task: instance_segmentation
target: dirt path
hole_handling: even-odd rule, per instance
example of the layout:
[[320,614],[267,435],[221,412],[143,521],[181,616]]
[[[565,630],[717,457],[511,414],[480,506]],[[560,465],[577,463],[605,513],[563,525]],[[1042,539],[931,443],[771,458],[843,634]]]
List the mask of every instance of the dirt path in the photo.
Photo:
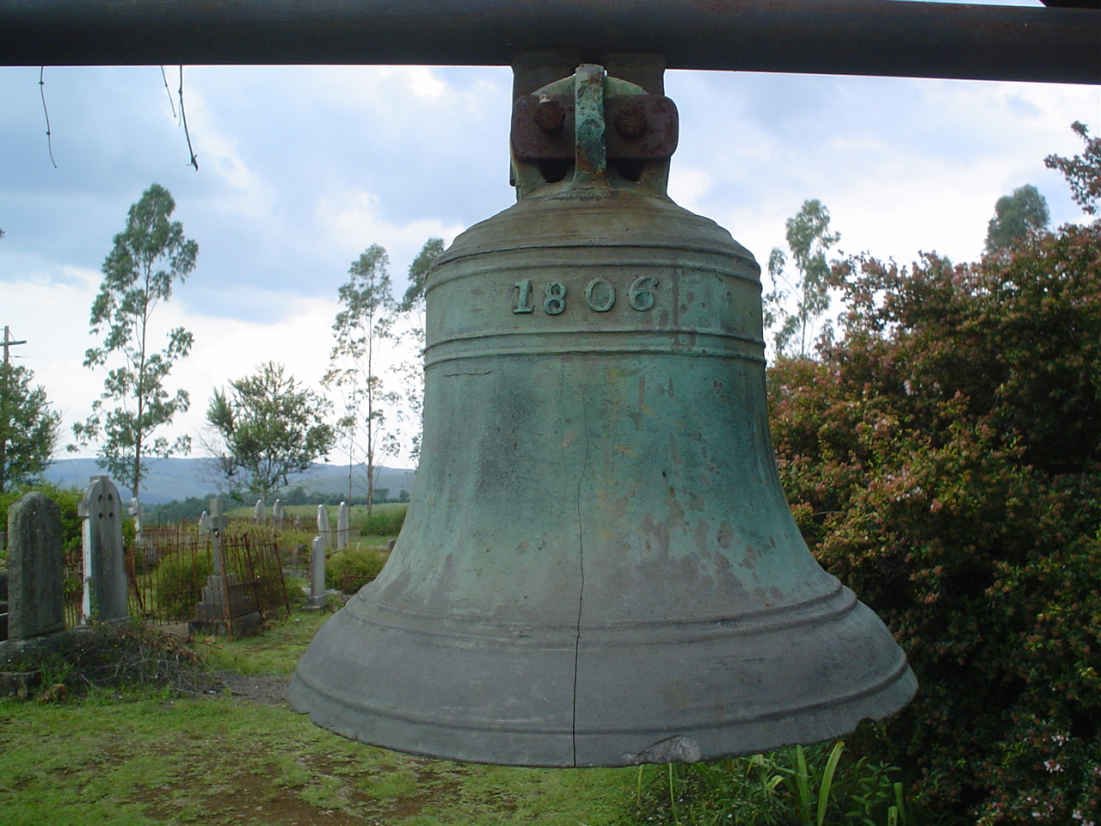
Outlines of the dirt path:
[[289,683],[289,677],[278,675],[245,675],[230,671],[219,671],[214,674],[229,690],[233,696],[241,698],[264,705],[287,705],[286,690]]

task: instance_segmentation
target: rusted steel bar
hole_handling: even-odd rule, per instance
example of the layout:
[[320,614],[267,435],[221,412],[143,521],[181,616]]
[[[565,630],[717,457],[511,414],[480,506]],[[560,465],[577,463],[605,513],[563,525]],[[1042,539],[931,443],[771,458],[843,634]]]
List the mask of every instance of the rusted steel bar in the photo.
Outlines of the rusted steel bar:
[[1031,8],[865,0],[458,0],[0,0],[0,65],[341,64],[509,65],[517,55],[534,50],[575,49],[587,61],[615,51],[664,53],[670,68],[705,69],[1101,83],[1101,11],[1078,8]]

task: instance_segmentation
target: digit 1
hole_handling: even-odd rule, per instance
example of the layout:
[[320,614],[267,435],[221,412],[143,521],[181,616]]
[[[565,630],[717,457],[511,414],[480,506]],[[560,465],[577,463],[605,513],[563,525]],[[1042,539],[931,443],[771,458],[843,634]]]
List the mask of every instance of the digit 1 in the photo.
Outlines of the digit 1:
[[533,312],[533,306],[531,302],[532,283],[530,279],[525,279],[514,283],[516,291],[516,301],[513,310],[513,314],[529,314]]

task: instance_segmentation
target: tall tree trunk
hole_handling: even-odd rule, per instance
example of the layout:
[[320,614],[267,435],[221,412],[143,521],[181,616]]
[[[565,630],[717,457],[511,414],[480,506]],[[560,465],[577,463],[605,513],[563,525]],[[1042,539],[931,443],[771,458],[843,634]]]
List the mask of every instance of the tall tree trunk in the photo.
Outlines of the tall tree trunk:
[[374,313],[370,312],[368,316],[367,339],[367,478],[367,516],[371,516],[373,508],[374,484],[374,426],[373,411],[374,389],[373,363],[374,323]]

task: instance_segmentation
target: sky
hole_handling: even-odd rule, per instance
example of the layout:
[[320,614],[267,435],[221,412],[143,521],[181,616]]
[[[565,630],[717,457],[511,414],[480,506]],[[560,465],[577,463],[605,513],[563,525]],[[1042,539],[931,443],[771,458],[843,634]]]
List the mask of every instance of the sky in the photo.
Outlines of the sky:
[[[373,242],[388,249],[396,293],[404,292],[408,264],[429,236],[451,240],[466,227],[513,204],[507,160],[512,75],[507,69],[400,67],[187,67],[183,68],[186,118],[199,169],[193,170],[179,119],[178,67],[166,67],[168,93],[160,68],[45,68],[45,91],[56,169],[49,158],[38,68],[0,68],[0,318],[24,344],[12,350],[63,416],[62,449],[101,391],[103,374],[82,368],[84,350],[99,343],[88,331],[89,312],[114,235],[123,229],[128,209],[154,181],[176,198],[175,217],[200,247],[196,269],[153,318],[159,333],[181,324],[195,333],[192,354],[175,367],[167,386],[189,390],[192,406],[164,435],[190,434],[201,457],[204,413],[213,390],[273,359],[314,388],[327,365],[337,293],[351,262]],[[1079,119],[1101,132],[1101,87],[1065,85],[770,74],[669,71],[665,88],[680,112],[680,143],[672,163],[670,194],[679,204],[724,225],[764,266],[771,248],[784,245],[784,222],[810,197],[827,205],[842,249],[910,262],[921,250],[935,250],[961,262],[979,256],[996,198],[1030,182],[1047,198],[1054,224],[1084,220],[1058,174],[1043,167],[1044,156],[1081,151],[1069,124]],[[382,463],[408,465],[406,452]],[[57,457],[96,453],[93,445]]]

